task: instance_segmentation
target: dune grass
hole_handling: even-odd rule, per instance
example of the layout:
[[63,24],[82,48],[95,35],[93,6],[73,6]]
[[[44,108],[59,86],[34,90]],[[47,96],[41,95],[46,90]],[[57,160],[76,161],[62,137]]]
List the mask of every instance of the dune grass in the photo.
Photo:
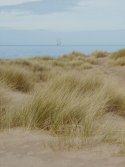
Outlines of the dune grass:
[[125,66],[125,49],[121,49],[123,50],[120,50],[111,54],[110,57],[110,59],[109,64],[115,66]]
[[121,49],[123,50],[120,50],[111,54],[111,58],[115,60],[121,58],[125,57],[125,49]]
[[[44,88],[44,90],[38,90],[34,96],[33,99],[25,109],[26,114],[27,118],[26,117],[26,123],[28,127],[40,127],[44,129],[49,129],[53,130],[59,128],[60,130],[60,126],[64,126],[66,124],[72,125],[72,123],[76,123],[77,124],[82,121],[81,118],[84,118],[85,111],[80,112],[80,108],[87,108],[88,103],[89,102],[84,99],[85,95],[84,93],[91,92],[90,95],[92,92],[90,91],[94,91],[94,88],[93,83],[91,86],[91,79],[89,84],[89,79],[88,78],[88,83],[86,83],[86,78],[85,80],[80,78],[81,76],[75,77],[80,74],[79,73],[73,74],[69,73],[71,74],[62,74],[65,76],[59,76],[53,80],[50,81]],[[100,83],[99,82],[95,80],[94,82],[95,86],[99,87]],[[84,102],[85,100],[87,104],[82,103]],[[29,120],[28,122],[27,120],[28,118]]]
[[8,93],[10,90],[4,83],[0,81],[0,129],[6,128],[4,127],[6,126],[5,123],[6,125],[7,115],[8,109],[11,102],[11,99],[8,95]]
[[125,57],[121,58],[119,58],[115,60],[110,60],[110,64],[114,66],[125,66]]
[[[99,56],[91,56],[87,57],[83,54],[78,52],[74,52],[69,55],[65,55],[56,59],[49,57],[41,58],[43,57],[36,57],[29,59],[24,59],[1,61],[0,64],[0,128],[24,127],[27,129],[41,129],[49,132],[57,139],[48,145],[53,148],[57,147],[60,149],[64,148],[66,149],[77,148],[79,149],[88,143],[94,143],[95,141],[116,143],[121,145],[121,144],[125,143],[125,135],[124,131],[125,123],[124,119],[125,113],[125,86],[119,86],[119,81],[110,76],[106,76],[101,72],[99,71],[97,58],[103,58],[106,53],[95,53]],[[124,58],[116,58],[106,55],[110,59],[116,62]]]
[[[56,143],[58,148],[71,149],[75,147],[80,148],[85,145],[86,141],[88,143],[86,139],[94,136],[98,136],[97,141],[99,140],[107,142],[118,143],[122,144],[124,142],[123,133],[125,124],[123,120],[121,122],[120,118],[124,117],[125,113],[125,96],[123,92],[124,90],[119,88],[119,86],[109,79],[107,81],[100,76],[93,77],[93,75],[83,73],[84,75],[78,72],[69,72],[58,76],[57,76],[45,85],[44,89],[38,89],[24,107],[19,118],[22,125],[23,126],[29,129],[43,129],[51,132],[53,135],[58,136],[58,140],[57,140],[50,144],[52,148]],[[62,141],[65,137],[65,142]]]
[[91,54],[91,55],[96,58],[103,58],[108,56],[108,54],[109,53],[100,51],[96,51]]
[[22,68],[22,69],[19,68],[15,66],[16,67],[12,66],[1,66],[0,69],[0,81],[4,82],[7,85],[13,89],[24,92],[27,92],[31,90],[33,86],[32,81],[33,83],[32,79],[32,75]]

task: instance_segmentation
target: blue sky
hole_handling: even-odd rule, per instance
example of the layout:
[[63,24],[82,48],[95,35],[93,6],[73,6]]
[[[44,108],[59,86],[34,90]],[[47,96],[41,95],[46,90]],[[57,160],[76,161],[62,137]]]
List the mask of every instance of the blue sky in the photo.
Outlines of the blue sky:
[[0,44],[45,44],[43,43],[51,44],[56,43],[57,39],[61,39],[64,44],[97,44],[125,44],[125,0],[0,0]]
[[99,30],[124,30],[125,28],[125,0],[0,0],[0,28],[3,29],[20,29],[27,30],[31,29],[36,30],[38,29],[50,31],[77,31],[94,30],[98,31]]

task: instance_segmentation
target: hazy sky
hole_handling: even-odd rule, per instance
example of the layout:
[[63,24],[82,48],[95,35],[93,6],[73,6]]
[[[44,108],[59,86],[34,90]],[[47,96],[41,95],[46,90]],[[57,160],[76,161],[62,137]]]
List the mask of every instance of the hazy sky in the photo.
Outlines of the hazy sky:
[[125,30],[125,0],[0,0],[0,29],[21,29],[26,30],[33,29],[38,30],[36,29],[51,31],[73,31],[96,30]]

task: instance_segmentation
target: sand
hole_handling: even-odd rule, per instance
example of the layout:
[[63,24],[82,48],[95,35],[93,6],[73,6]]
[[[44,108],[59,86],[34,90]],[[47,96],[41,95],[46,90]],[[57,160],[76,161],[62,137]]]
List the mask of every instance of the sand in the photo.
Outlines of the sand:
[[81,151],[68,151],[70,152],[62,151],[52,151],[51,149],[43,147],[43,143],[51,138],[48,134],[46,134],[43,132],[31,131],[33,132],[27,132],[21,129],[13,129],[13,130],[5,132],[1,132],[0,135],[0,167],[125,167],[125,157],[121,156],[119,156],[119,147],[114,145],[108,144],[103,144],[93,147],[86,147]]

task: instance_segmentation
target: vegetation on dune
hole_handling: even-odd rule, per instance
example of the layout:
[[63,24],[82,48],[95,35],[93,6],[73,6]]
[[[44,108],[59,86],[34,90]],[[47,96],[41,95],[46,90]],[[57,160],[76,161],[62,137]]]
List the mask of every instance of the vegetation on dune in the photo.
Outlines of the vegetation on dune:
[[[85,113],[89,103],[89,98],[87,97],[91,95],[94,90],[94,88],[93,84],[89,83],[89,78],[88,81],[85,81],[79,73],[75,73],[75,74],[70,73],[68,74],[63,74],[62,76],[58,76],[53,80],[50,81],[44,88],[44,90],[38,91],[40,90],[37,91],[30,103],[26,106],[25,110],[27,118],[26,119],[26,123],[28,127],[35,127],[52,130],[57,131],[60,129],[60,133],[61,131],[61,125],[64,129],[65,124],[66,125],[72,126],[74,124],[81,124],[81,122],[84,122]],[[96,81],[96,79],[94,84],[98,87],[101,84]],[[81,76],[76,76],[76,75],[80,75]]]
[[70,63],[74,62],[75,63],[79,62],[81,64],[88,63],[92,65],[96,65],[97,63],[97,59],[93,58],[95,57],[86,56],[85,54],[78,52],[72,52],[72,53],[68,55],[64,55],[58,59],[56,60],[61,60],[61,62],[65,62]]
[[0,82],[0,128],[4,128],[6,126],[5,123],[6,125],[7,112],[9,112],[8,109],[11,102],[11,98],[8,96],[8,92],[10,91],[8,87],[5,86],[3,82]]
[[59,130],[63,135],[65,127],[67,128],[67,126],[71,127],[75,125],[82,128],[82,132],[85,136],[92,135],[96,126],[96,121],[101,118],[106,114],[112,112],[110,113],[115,113],[119,115],[125,115],[125,96],[120,89],[109,80],[110,84],[109,84],[104,80],[100,77],[93,77],[92,75],[86,74],[82,75],[81,73],[68,73],[66,74],[62,74],[62,76],[58,76],[53,80],[50,81],[41,91],[39,90],[35,93],[32,100],[27,105],[24,109],[25,125],[30,128],[35,128],[33,127],[41,128],[47,130],[53,130],[56,134]]
[[120,50],[111,54],[110,57],[110,64],[116,66],[125,66],[125,49],[121,49],[123,50]]
[[116,60],[117,59],[125,57],[125,49],[121,49],[123,50],[120,50],[116,52],[115,51],[112,55],[111,53],[111,58]]
[[59,60],[64,60],[69,61],[67,60],[71,61],[75,59],[76,60],[83,60],[86,56],[86,55],[80,52],[77,52],[73,51],[73,52],[67,55],[66,54],[59,58]]
[[30,91],[31,90],[33,86],[32,81],[32,75],[27,71],[23,69],[17,68],[19,67],[9,66],[1,66],[0,69],[0,81],[4,82],[5,84],[14,89],[19,91],[26,92]]
[[111,65],[116,66],[125,66],[125,57],[121,58],[119,58],[115,60],[111,60],[110,63]]
[[[85,57],[85,55],[78,52],[74,52],[68,55],[65,55],[59,58],[43,57],[35,57],[30,59],[4,60],[0,61],[0,128],[11,127],[24,127],[30,129],[34,129],[34,128],[46,130],[59,137],[59,146],[62,142],[63,147],[70,147],[76,146],[76,140],[79,141],[78,148],[82,148],[83,140],[87,138],[97,138],[102,142],[112,142],[122,144],[125,142],[123,133],[125,124],[124,120],[125,112],[125,90],[124,86],[119,86],[115,78],[107,75],[97,69],[100,65],[98,59],[106,57],[116,63],[123,60],[123,56],[119,55],[119,50],[117,57],[112,54],[108,57],[106,52],[99,52],[91,56]],[[63,141],[65,137],[65,144]]]
[[100,51],[96,51],[91,54],[91,55],[97,58],[103,58],[108,56],[108,54],[109,53]]

